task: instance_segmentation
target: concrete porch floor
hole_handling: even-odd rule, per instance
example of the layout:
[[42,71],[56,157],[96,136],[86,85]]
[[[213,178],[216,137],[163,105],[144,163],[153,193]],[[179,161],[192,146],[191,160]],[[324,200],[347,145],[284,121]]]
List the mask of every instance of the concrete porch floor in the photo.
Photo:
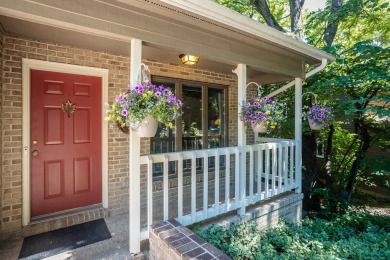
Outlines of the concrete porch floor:
[[[112,238],[69,251],[46,258],[45,259],[55,260],[76,259],[129,259],[147,259],[148,250],[144,250],[142,255],[131,257],[128,247],[129,247],[128,243],[129,235],[128,214],[122,214],[105,218],[105,221],[112,236]],[[18,240],[10,241],[0,241],[0,259],[5,260],[9,260],[18,259],[19,254],[23,243],[23,238]],[[22,259],[28,259],[27,257]]]

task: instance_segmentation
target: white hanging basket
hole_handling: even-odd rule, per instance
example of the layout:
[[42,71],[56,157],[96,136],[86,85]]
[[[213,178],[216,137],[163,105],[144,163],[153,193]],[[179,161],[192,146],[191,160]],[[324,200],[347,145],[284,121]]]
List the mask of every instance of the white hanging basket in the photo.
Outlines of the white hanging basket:
[[254,133],[266,133],[268,129],[268,124],[265,122],[263,121],[259,124],[257,124],[253,126],[252,127]]
[[152,116],[148,115],[147,117],[143,119],[140,126],[137,131],[137,135],[140,137],[154,137],[156,134],[158,127],[158,121],[154,118]]
[[323,125],[321,124],[317,124],[316,122],[312,122],[314,121],[310,118],[309,119],[308,117],[309,125],[311,129],[317,131],[315,130],[319,130],[323,129]]

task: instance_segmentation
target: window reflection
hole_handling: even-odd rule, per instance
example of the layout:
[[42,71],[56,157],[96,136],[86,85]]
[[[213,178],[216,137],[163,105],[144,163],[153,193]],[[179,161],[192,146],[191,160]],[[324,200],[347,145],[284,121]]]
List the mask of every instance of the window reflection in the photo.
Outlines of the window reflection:
[[183,85],[183,92],[182,96],[184,105],[183,107],[182,124],[182,137],[183,135],[182,144],[182,150],[196,150],[203,149],[203,138],[202,111],[202,89],[199,87],[195,87]]
[[[160,124],[156,136],[151,139],[151,153],[164,153],[178,151],[187,151],[194,150],[218,148],[227,146],[227,133],[226,96],[226,89],[222,87],[213,86],[201,83],[191,83],[187,82],[183,83],[181,80],[158,78],[162,80],[153,81],[155,85],[163,85],[170,88],[183,101],[182,116],[176,123],[174,129],[169,129]],[[191,165],[191,160],[187,160],[183,161],[184,170],[189,170],[195,166],[199,170],[203,168],[203,159],[196,159],[196,166]],[[153,172],[154,176],[162,176],[163,172],[163,163],[155,163],[153,166]],[[169,174],[175,174],[177,169],[177,162],[169,162]],[[209,168],[215,167],[215,157],[211,156],[208,163]],[[225,160],[225,156],[220,156],[220,166],[224,166]]]

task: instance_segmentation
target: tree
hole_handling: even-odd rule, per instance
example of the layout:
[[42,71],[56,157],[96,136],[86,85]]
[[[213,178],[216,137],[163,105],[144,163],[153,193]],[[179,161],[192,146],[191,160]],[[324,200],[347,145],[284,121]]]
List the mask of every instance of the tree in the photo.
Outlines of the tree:
[[[362,172],[362,164],[368,149],[375,140],[374,136],[382,135],[386,137],[390,137],[390,129],[387,127],[389,122],[388,119],[383,121],[377,119],[390,117],[390,107],[389,103],[390,99],[390,48],[377,45],[373,42],[366,41],[357,43],[348,49],[339,48],[339,59],[327,69],[333,73],[322,73],[320,80],[313,84],[313,88],[320,88],[326,91],[333,97],[337,97],[341,109],[346,115],[350,115],[355,129],[354,133],[356,137],[351,145],[356,144],[357,149],[350,149],[346,152],[344,157],[351,153],[351,164],[349,171],[344,173],[346,177],[345,182],[341,182],[336,184],[341,190],[341,199],[347,202],[350,200],[358,175]],[[334,185],[334,178],[328,180],[332,188]],[[333,172],[329,174],[340,174],[340,172]]]
[[306,39],[308,43],[320,48],[329,47],[336,44],[344,46],[346,48],[352,47],[356,43],[362,41],[372,40],[383,43],[389,43],[390,39],[390,12],[388,0],[332,0],[331,5],[327,5],[324,10],[308,13],[304,15],[305,22],[304,25],[306,35]]
[[[299,39],[305,39],[309,43],[333,53],[338,56],[351,58],[341,59],[329,66],[324,73],[318,74],[305,81],[305,86],[310,91],[318,91],[318,84],[323,83],[320,93],[326,93],[325,97],[330,103],[338,93],[339,94],[349,89],[344,95],[350,100],[342,106],[334,105],[338,114],[353,114],[356,134],[352,138],[354,145],[344,144],[345,148],[340,149],[340,135],[348,135],[338,127],[332,125],[327,133],[326,172],[328,190],[336,197],[337,195],[336,187],[342,187],[345,201],[349,200],[359,171],[364,166],[363,159],[368,148],[375,139],[372,135],[372,130],[375,123],[369,118],[366,110],[373,109],[372,103],[378,98],[378,94],[387,93],[383,84],[378,89],[377,78],[379,72],[390,71],[381,58],[387,56],[385,49],[367,42],[359,43],[359,41],[368,40],[374,41],[387,45],[390,39],[390,13],[388,0],[328,0],[325,8],[316,12],[303,12],[304,1],[292,0],[278,0],[269,2],[265,0],[245,0],[241,1],[215,0],[218,2],[283,32],[293,32]],[[306,154],[303,158],[303,189],[305,196],[304,207],[311,209],[316,203],[307,199],[314,187],[317,174],[315,151],[315,134],[310,131],[305,131],[303,137],[303,147]],[[365,76],[364,70],[371,71],[373,77],[365,79],[365,84],[356,85],[357,78],[355,72],[360,71],[360,76]],[[375,126],[376,131],[387,137],[386,131],[379,131],[380,127]],[[338,82],[345,85],[323,85]],[[345,171],[350,169],[348,174],[341,174],[337,171]],[[352,111],[346,104],[355,105]],[[332,142],[335,137],[337,141],[335,148]],[[302,27],[302,19],[305,19],[304,31]],[[360,59],[360,65],[353,62]],[[367,52],[363,53],[357,51],[363,49]],[[313,100],[305,100],[309,105]],[[388,101],[380,101],[387,106]],[[368,89],[367,86],[377,86]],[[375,106],[378,112],[382,110]],[[336,155],[339,161],[335,161]],[[330,90],[325,92],[324,88]],[[361,99],[366,101],[361,103]],[[366,89],[365,93],[362,89]]]

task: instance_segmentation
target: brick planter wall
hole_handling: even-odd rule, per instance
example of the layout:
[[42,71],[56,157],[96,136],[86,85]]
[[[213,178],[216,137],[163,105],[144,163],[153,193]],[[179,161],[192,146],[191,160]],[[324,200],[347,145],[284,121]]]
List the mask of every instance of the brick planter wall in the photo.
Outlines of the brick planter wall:
[[149,255],[149,259],[153,260],[178,259],[199,259],[203,260],[216,259],[232,259],[218,249],[211,245],[187,228],[183,226],[175,220],[171,219],[152,226],[151,225],[149,236],[150,248]]
[[289,223],[298,224],[302,221],[302,204],[303,194],[297,194],[293,192],[287,192],[280,195],[247,207],[246,212],[242,217],[236,214],[211,220],[208,222],[204,222],[204,227],[212,225],[228,227],[233,223],[237,225],[242,222],[255,221],[260,229],[266,229],[275,226],[282,220]]

